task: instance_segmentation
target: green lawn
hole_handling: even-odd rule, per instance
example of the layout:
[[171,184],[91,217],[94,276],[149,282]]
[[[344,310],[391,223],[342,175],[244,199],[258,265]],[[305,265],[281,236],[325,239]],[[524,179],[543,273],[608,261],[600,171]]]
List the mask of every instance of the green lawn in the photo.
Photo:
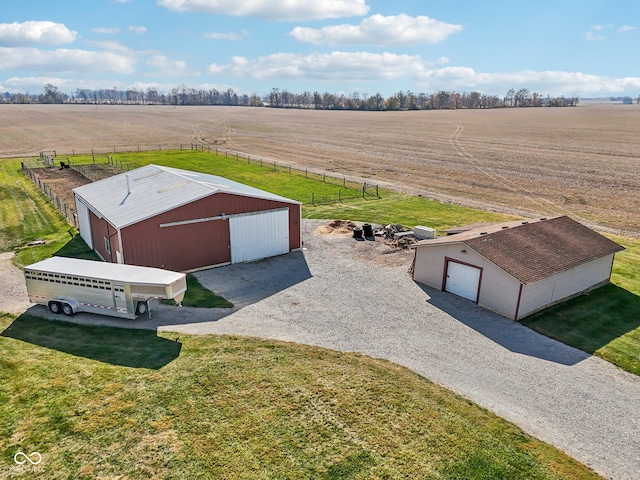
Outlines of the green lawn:
[[[280,168],[277,172],[265,162],[262,167],[256,162],[204,152],[186,150],[157,152],[123,153],[115,155],[115,161],[132,168],[152,163],[219,175],[303,202],[303,216],[307,218],[341,219],[374,223],[400,223],[407,226],[426,225],[438,230],[468,223],[499,221],[513,218],[508,216],[432,201],[424,198],[404,195],[381,189],[379,198],[372,197],[362,198],[360,186],[347,183],[345,189],[342,181],[310,175],[308,179],[302,174]],[[611,280],[618,288],[608,287],[545,311],[522,322],[537,331],[599,356],[631,372],[638,373],[638,359],[640,355],[640,332],[638,299],[640,295],[640,242],[629,238],[612,237],[628,249],[617,255]],[[36,238],[46,238],[48,242],[46,246],[24,248],[18,251],[15,262],[19,265],[29,264],[65,249],[76,240],[75,233],[53,209],[41,194],[19,172],[19,162],[15,160],[2,160],[0,174],[3,185],[16,185],[13,189],[4,187],[14,192],[1,198],[0,210],[8,220],[2,223],[3,235],[0,239],[13,238],[0,244],[0,251],[9,250]],[[317,199],[352,198],[339,202],[311,205],[311,191]],[[92,156],[73,156],[71,163],[93,163]],[[107,161],[105,156],[95,161]]]
[[14,468],[15,478],[34,478],[30,471],[18,476],[12,456],[18,451],[41,453],[41,477],[51,479],[88,478],[363,479],[587,479],[599,477],[559,451],[528,436],[513,425],[466,400],[393,363],[356,354],[280,342],[229,336],[202,336],[82,326],[30,317],[0,316],[0,473]]
[[50,254],[62,246],[70,239],[72,235],[69,225],[48,200],[33,183],[29,178],[24,176],[20,170],[20,161],[15,159],[2,159],[0,163],[0,252],[11,251],[23,246],[30,242],[41,239],[46,241],[48,245],[39,248],[49,250]]
[[[594,474],[548,445],[536,441],[503,420],[399,366],[359,355],[334,352],[306,346],[235,337],[190,336],[173,334],[89,327],[0,314],[0,472],[11,467],[16,450],[41,452],[47,478],[337,478],[434,478],[438,479],[509,478],[597,478]],[[347,197],[341,182],[327,183],[192,151],[128,154],[125,162],[135,166],[154,163],[217,174],[305,202],[304,217],[432,226],[438,229],[468,223],[504,220],[504,216],[382,191],[380,199],[360,197],[339,203],[310,206],[310,191],[318,193],[316,198]],[[640,339],[638,333],[639,241],[616,237],[628,249],[616,258],[613,279],[616,284],[541,314],[547,320],[546,333],[574,345],[589,340],[581,347],[636,373]],[[2,229],[0,251],[18,250],[17,264],[25,265],[55,253],[83,256],[82,241],[19,171],[19,161],[3,159],[0,163]],[[48,240],[45,246],[25,247],[26,243],[39,237]],[[529,322],[532,328],[541,329],[540,315]],[[597,321],[607,317],[605,329]],[[558,329],[572,321],[575,327]]]
[[582,296],[550,308],[529,318],[524,319],[522,323],[539,332],[611,362],[630,372],[640,375],[640,241],[619,237],[610,237],[627,249],[617,254],[612,274],[612,284],[596,290],[586,296]]

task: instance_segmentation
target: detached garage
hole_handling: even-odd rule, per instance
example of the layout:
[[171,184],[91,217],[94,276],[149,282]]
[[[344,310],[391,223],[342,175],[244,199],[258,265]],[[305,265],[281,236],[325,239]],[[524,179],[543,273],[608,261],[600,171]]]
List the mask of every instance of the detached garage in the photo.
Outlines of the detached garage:
[[105,261],[162,268],[178,271],[191,271],[217,265],[252,261],[293,251],[301,247],[301,203],[217,176],[155,165],[147,166],[74,189],[80,235]]
[[622,251],[623,247],[566,216],[556,218],[502,223],[466,230],[454,235],[420,242],[415,245],[414,280],[432,287],[458,295],[514,320],[519,320],[556,303],[609,283],[615,253]]

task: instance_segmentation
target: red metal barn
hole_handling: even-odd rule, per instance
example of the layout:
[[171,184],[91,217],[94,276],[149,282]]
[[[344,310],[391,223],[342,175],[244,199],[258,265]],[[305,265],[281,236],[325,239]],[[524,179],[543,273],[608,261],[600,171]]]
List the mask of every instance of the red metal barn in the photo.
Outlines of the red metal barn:
[[301,203],[217,176],[155,165],[147,166],[74,189],[79,228],[82,237],[105,261],[162,268],[177,271],[191,271],[217,265],[252,261],[293,251],[301,247]]

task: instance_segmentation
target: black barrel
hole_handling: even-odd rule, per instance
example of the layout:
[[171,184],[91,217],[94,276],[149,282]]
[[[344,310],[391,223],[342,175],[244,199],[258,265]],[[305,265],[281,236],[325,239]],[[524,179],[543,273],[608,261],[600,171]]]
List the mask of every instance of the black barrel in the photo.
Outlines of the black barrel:
[[373,235],[373,230],[371,224],[367,223],[364,223],[362,227],[363,232],[365,237],[372,237]]
[[357,227],[356,226],[353,230],[353,237],[357,239],[360,238],[362,238],[362,234],[363,232],[361,228]]

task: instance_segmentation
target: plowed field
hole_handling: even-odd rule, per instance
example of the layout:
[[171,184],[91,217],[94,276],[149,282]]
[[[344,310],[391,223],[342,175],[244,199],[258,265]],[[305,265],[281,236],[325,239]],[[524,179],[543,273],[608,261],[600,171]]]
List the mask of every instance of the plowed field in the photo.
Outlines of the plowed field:
[[398,112],[356,112],[227,107],[20,105],[0,105],[0,157],[32,156],[43,150],[56,150],[59,155],[90,152],[92,148],[103,152],[141,149],[174,148],[194,142],[224,150],[245,153],[257,158],[318,168],[394,186],[399,190],[466,205],[545,216],[567,214],[590,225],[598,225],[605,230],[640,235],[640,109],[637,105],[587,104],[572,108],[556,108]]

